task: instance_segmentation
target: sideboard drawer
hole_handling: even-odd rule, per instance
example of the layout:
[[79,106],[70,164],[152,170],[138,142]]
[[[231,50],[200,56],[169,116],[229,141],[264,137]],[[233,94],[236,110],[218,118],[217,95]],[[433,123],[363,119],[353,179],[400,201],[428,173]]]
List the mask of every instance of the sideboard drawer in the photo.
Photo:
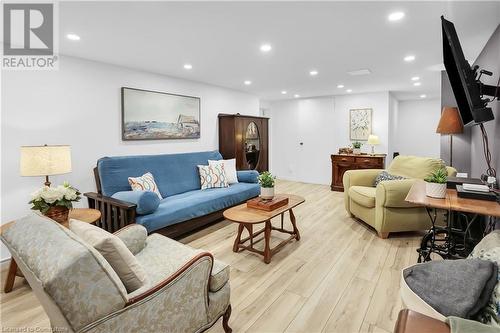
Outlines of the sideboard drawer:
[[359,163],[361,164],[357,164],[356,168],[359,169],[383,169],[383,165],[375,163]]
[[355,159],[355,163],[362,164],[379,164],[380,159],[379,158],[363,157],[356,157]]
[[375,155],[352,155],[334,154],[331,155],[332,169],[332,178],[331,189],[334,191],[343,191],[343,176],[345,172],[349,170],[364,169],[384,169],[385,155],[381,154]]
[[344,156],[334,155],[333,157],[333,161],[338,162],[346,162],[353,163],[355,160],[355,158],[351,156]]

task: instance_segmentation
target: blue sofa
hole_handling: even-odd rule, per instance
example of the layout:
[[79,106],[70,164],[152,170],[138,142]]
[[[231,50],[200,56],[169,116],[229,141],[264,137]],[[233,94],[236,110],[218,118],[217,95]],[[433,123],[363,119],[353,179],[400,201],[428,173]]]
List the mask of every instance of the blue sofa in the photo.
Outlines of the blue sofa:
[[[239,183],[233,184],[226,188],[221,188],[202,190],[197,165],[207,165],[209,160],[220,160],[223,156],[217,151],[176,154],[105,157],[98,160],[94,173],[96,178],[97,193],[85,193],[89,201],[89,207],[98,209],[102,212],[101,220],[96,224],[112,233],[130,223],[139,223],[146,227],[149,233],[158,231],[171,237],[175,237],[206,224],[221,218],[223,210],[243,202],[260,194],[257,171],[237,171]],[[148,172],[152,172],[162,197],[161,201],[152,191],[147,193],[132,191],[128,181],[128,177],[138,177]]]

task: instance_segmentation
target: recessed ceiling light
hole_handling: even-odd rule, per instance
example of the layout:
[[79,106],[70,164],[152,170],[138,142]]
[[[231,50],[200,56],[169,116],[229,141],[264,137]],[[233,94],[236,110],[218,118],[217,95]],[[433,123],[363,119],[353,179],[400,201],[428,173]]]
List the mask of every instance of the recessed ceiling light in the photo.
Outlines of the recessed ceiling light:
[[415,60],[415,56],[413,55],[409,55],[404,57],[404,61],[409,62],[411,62]]
[[184,64],[184,69],[189,70],[193,69],[192,68],[192,65],[190,64]]
[[312,70],[308,73],[312,76],[316,76],[318,73],[318,71],[316,70]]
[[388,16],[388,20],[391,21],[398,21],[404,18],[405,17],[405,13],[403,12],[393,12]]
[[412,85],[417,86],[421,86],[421,82],[416,82]]
[[422,94],[421,96],[420,94],[420,98],[426,98],[427,97],[426,94]]
[[260,46],[260,50],[263,52],[267,52],[266,53],[272,50],[272,46],[271,45],[266,43],[267,44],[263,44]]
[[77,35],[72,33],[70,33],[66,35],[67,39],[71,40],[76,41],[80,40],[80,36]]
[[337,88],[342,89],[340,88],[344,88],[344,85],[343,84],[339,84],[338,86],[337,84]]
[[253,83],[249,80],[245,80],[244,83],[246,85],[250,85]]
[[351,93],[352,91],[352,89],[347,89],[346,91],[347,93]]
[[283,90],[282,92],[281,90],[281,94],[285,95],[286,93],[287,95],[287,91]]
[[416,81],[420,80],[420,77],[416,76],[415,76],[411,78],[412,81]]
[[301,96],[298,94],[294,94],[295,99],[296,98],[299,98]]

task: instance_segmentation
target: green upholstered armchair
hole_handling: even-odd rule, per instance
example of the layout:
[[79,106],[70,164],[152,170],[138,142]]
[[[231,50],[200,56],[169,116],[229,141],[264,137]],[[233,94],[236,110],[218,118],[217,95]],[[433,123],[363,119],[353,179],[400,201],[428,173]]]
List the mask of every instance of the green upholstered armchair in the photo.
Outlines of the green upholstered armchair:
[[[406,202],[405,198],[415,180],[424,178],[438,168],[445,166],[443,161],[439,159],[411,156],[397,156],[386,171],[393,175],[403,176],[408,179],[382,181],[374,188],[374,180],[382,170],[378,169],[350,170],[345,172],[343,178],[345,208],[350,215],[362,220],[374,228],[381,238],[387,238],[390,232],[397,232],[423,230],[430,228],[430,220],[424,208]],[[456,170],[451,167],[446,167],[450,176],[456,176]]]

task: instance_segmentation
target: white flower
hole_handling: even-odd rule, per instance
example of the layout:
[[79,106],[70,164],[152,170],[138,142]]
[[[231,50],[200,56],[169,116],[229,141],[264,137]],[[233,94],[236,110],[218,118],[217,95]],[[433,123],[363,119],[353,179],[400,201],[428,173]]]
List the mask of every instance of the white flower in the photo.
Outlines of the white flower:
[[66,182],[62,185],[59,185],[57,188],[65,199],[69,201],[75,200],[77,197],[77,191],[73,188]]
[[78,199],[77,198],[77,191],[72,188],[67,187],[66,189],[65,187],[65,193],[64,195],[65,199],[70,201]]
[[42,191],[40,195],[40,196],[46,203],[51,204],[59,200],[61,200],[64,196],[64,192],[63,194],[59,188],[44,187]]
[[31,197],[33,201],[37,201],[41,199],[41,193],[44,191],[45,187],[42,187],[35,191],[31,194]]

